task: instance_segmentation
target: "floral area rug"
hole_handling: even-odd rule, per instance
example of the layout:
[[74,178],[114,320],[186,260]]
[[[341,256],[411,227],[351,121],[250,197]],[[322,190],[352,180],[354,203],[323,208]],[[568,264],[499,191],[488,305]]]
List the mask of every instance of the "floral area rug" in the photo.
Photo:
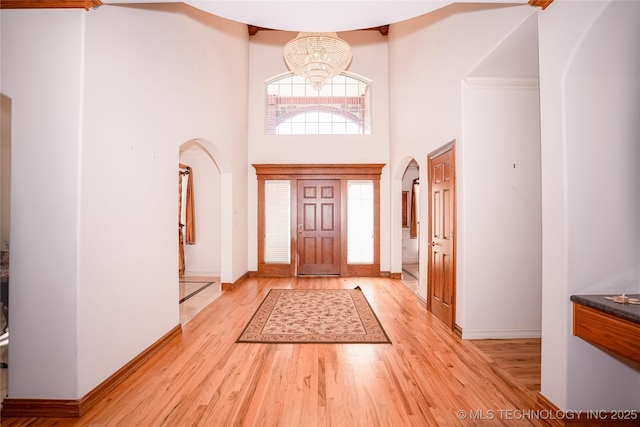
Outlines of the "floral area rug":
[[355,289],[335,289],[313,290],[291,289],[272,289],[254,315],[237,341],[241,343],[389,343],[391,342],[359,287]]

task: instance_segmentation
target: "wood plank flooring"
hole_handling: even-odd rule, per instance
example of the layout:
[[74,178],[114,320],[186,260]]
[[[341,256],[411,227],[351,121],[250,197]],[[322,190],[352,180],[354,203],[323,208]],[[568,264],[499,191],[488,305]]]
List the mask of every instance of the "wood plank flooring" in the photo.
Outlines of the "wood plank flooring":
[[[379,278],[249,278],[235,290],[225,292],[183,327],[183,333],[149,359],[145,365],[134,373],[80,419],[3,419],[2,426],[281,426],[428,426],[487,425],[478,418],[493,416],[492,425],[548,425],[543,421],[532,419],[518,420],[512,415],[517,411],[534,410],[536,394],[512,380],[511,375],[481,352],[472,342],[462,340],[429,313],[414,293],[399,281]],[[330,289],[335,288],[352,288],[360,286],[389,336],[393,344],[237,344],[236,340],[270,288]]]
[[470,341],[494,362],[512,376],[520,383],[528,389],[534,392],[539,392],[541,388],[541,339],[487,339],[485,340],[474,340]]

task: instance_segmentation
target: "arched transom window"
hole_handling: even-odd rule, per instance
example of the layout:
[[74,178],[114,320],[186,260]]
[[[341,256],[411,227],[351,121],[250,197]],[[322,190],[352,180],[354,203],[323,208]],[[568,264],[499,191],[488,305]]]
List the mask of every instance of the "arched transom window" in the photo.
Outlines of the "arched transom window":
[[289,135],[324,135],[371,134],[371,84],[362,78],[346,73],[333,77],[320,90],[316,90],[302,77],[289,73],[266,82],[266,134]]

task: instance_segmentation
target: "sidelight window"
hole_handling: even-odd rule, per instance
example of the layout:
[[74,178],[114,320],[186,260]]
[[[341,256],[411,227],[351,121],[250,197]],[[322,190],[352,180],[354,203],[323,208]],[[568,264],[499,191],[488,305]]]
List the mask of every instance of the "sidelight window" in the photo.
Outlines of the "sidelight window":
[[373,263],[374,259],[374,188],[373,181],[367,180],[349,180],[347,184],[348,193],[347,224],[348,231],[347,238],[347,259],[349,264],[366,264]]
[[291,239],[290,230],[290,180],[266,180],[264,185],[265,193],[265,205],[264,212],[265,226],[264,249],[264,261],[267,263],[290,263],[290,243]]

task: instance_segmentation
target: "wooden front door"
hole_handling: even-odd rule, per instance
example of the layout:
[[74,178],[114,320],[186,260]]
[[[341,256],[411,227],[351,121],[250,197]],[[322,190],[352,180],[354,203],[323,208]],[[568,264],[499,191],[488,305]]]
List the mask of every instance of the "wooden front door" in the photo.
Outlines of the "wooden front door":
[[431,312],[453,329],[455,310],[455,242],[454,238],[455,218],[455,166],[454,145],[452,142],[428,157],[429,196],[429,232],[428,255],[428,307]]
[[298,208],[297,217],[297,256],[298,260],[297,275],[339,275],[341,270],[340,199],[340,180],[298,180],[297,204]]

